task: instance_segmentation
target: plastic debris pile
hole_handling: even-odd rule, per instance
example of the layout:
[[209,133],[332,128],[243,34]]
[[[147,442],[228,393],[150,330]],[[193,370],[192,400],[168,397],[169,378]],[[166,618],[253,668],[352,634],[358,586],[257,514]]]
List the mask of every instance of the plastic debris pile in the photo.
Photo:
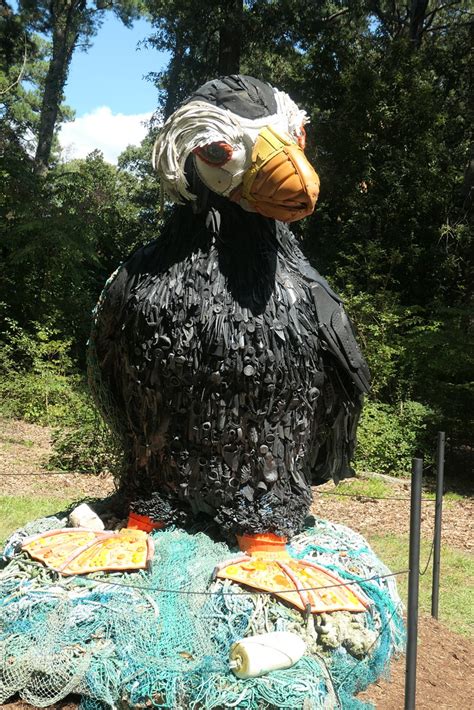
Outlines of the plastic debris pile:
[[[356,699],[354,695],[383,674],[393,653],[401,650],[404,643],[402,610],[393,576],[361,582],[360,587],[373,603],[369,612],[359,614],[339,613],[305,616],[266,594],[250,592],[226,580],[211,581],[214,565],[229,557],[229,548],[202,533],[192,534],[174,529],[154,532],[155,556],[151,570],[131,573],[97,574],[64,578],[23,554],[15,554],[15,546],[26,533],[18,530],[5,548],[4,555],[11,558],[0,573],[0,704],[19,692],[21,698],[38,707],[45,707],[75,692],[81,696],[81,710],[102,710],[124,706],[173,708],[289,708],[361,710],[370,706]],[[349,581],[383,576],[389,573],[362,537],[345,527],[317,519],[314,526],[292,540],[291,551],[297,557],[310,557]],[[237,679],[229,669],[229,650],[232,644],[245,636],[274,631],[293,631],[307,642],[307,652],[293,667],[250,679]],[[29,524],[28,534],[52,528],[59,521],[48,518]]]

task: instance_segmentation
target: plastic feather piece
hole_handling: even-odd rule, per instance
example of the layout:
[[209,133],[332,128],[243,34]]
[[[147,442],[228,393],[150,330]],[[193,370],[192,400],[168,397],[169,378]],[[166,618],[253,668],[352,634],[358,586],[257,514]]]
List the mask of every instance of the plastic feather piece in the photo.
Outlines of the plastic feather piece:
[[54,530],[27,538],[21,546],[32,558],[40,561],[48,567],[64,575],[84,574],[99,571],[122,571],[146,568],[153,556],[154,548],[153,543],[146,533],[140,530],[124,529],[118,532],[108,531],[96,532],[82,528]]

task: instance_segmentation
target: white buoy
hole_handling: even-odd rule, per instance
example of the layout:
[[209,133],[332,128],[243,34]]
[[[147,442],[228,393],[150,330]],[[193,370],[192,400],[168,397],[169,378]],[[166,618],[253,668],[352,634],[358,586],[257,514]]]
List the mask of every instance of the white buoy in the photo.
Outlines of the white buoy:
[[261,676],[272,670],[289,668],[297,662],[304,654],[307,644],[297,635],[291,632],[273,632],[247,637],[234,643],[230,650],[230,668],[236,676],[243,679]]
[[104,524],[97,514],[85,503],[83,503],[75,508],[69,515],[69,522],[72,527],[76,527],[85,528],[96,532],[103,531],[105,527]]

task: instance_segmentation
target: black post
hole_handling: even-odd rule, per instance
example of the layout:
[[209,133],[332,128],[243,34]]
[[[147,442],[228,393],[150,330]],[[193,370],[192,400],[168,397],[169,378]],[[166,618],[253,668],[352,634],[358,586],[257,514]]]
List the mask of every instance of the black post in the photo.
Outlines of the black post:
[[421,515],[421,499],[423,464],[423,459],[413,459],[412,466],[410,519],[409,564],[408,597],[407,620],[407,641],[405,687],[405,710],[415,710],[416,686],[417,643],[418,617],[419,573]]
[[438,432],[437,457],[437,475],[436,492],[435,515],[435,522],[433,548],[433,565],[432,588],[431,613],[432,617],[438,619],[439,591],[440,564],[441,544],[442,508],[443,501],[444,481],[445,443],[445,432]]

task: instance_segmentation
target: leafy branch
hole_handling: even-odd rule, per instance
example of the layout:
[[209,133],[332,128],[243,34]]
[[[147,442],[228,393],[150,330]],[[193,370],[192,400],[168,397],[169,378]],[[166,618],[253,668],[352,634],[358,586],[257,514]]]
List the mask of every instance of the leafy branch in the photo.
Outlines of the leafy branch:
[[19,73],[16,79],[4,90],[0,91],[0,95],[5,95],[9,93],[12,89],[20,83],[26,67],[27,59],[28,55],[27,48],[27,38],[25,33],[24,38],[24,49],[22,65],[20,69]]

